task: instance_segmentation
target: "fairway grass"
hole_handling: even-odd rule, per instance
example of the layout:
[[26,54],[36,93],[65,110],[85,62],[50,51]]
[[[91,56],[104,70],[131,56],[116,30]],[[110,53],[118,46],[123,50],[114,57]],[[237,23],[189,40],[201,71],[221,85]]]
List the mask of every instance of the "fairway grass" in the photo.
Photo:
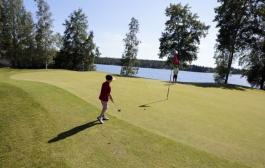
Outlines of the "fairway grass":
[[97,72],[76,72],[56,70],[42,71],[23,71],[0,69],[0,167],[145,167],[190,167],[194,168],[203,167],[253,167],[262,168],[265,164],[265,147],[264,143],[265,137],[265,112],[264,108],[265,92],[235,87],[229,89],[210,87],[203,87],[179,84],[172,86],[169,100],[164,100],[167,89],[167,83],[159,81],[134,78],[123,78],[119,77],[112,84],[114,98],[123,110],[120,114],[111,106],[110,110],[111,120],[100,126],[95,120],[99,112],[100,105],[97,99],[99,90],[105,74]]

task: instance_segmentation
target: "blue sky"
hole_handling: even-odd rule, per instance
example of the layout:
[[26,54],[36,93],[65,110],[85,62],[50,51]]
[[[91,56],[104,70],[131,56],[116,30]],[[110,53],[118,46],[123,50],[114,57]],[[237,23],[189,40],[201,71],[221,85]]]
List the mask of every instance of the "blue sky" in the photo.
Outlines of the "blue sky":
[[[100,48],[103,57],[113,57],[120,58],[122,54],[124,47],[122,39],[123,39],[128,31],[128,27],[131,17],[134,17],[139,20],[140,26],[140,32],[138,37],[141,41],[139,48],[138,59],[158,59],[159,45],[159,40],[161,33],[165,28],[164,24],[167,19],[165,15],[165,9],[171,3],[175,3],[190,4],[192,12],[197,13],[201,21],[211,26],[208,36],[201,40],[200,50],[198,54],[198,60],[193,62],[193,64],[214,67],[214,61],[213,56],[217,30],[214,23],[211,21],[215,18],[214,9],[217,5],[217,0],[180,0],[176,1],[170,0],[47,0],[50,6],[54,21],[53,23],[55,32],[63,33],[64,29],[63,23],[74,10],[81,8],[85,12],[88,17],[89,27],[89,31],[93,30],[95,37],[95,42]],[[36,7],[34,0],[24,0],[25,7],[35,15]]]

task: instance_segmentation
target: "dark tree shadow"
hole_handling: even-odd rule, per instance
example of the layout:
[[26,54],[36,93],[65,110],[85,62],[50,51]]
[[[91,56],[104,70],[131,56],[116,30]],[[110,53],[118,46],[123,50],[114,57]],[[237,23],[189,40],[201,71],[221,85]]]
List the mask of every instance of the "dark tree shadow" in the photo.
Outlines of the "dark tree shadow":
[[[207,88],[219,88],[233,90],[245,91],[247,89],[252,89],[249,87],[239,85],[227,84],[226,85],[224,84],[208,83],[200,83],[184,82],[177,82],[177,84],[181,84],[190,85],[198,87]],[[175,83],[165,82],[166,83],[165,85],[167,86],[172,85]]]
[[48,143],[53,143],[64,139],[74,135],[84,130],[92,127],[99,124],[97,119],[96,121],[95,119],[95,121],[90,122],[83,125],[78,126],[67,131],[61,133],[56,136],[58,137],[55,137],[49,140]]
[[140,105],[137,107],[143,108],[150,107],[150,105],[162,102],[169,100],[167,99],[161,99],[163,100],[159,100],[151,102],[141,105]]

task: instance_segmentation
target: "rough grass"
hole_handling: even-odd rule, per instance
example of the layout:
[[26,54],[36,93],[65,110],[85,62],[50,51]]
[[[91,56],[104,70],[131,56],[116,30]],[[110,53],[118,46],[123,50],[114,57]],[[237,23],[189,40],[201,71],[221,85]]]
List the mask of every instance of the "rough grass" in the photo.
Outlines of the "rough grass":
[[[237,88],[222,89],[211,87],[204,87],[184,85],[171,86],[171,92],[169,101],[164,100],[167,88],[167,83],[151,80],[128,78],[119,78],[113,84],[113,94],[123,110],[119,114],[111,107],[110,114],[114,117],[104,125],[99,125],[94,121],[99,111],[98,93],[104,74],[95,72],[89,73],[82,73],[66,71],[38,71],[40,72],[0,70],[1,83],[0,92],[0,122],[0,167],[63,167],[180,167],[245,167],[244,165],[255,167],[264,167],[264,116],[264,93],[260,91]],[[13,78],[18,79],[39,81],[52,84],[67,90],[76,95],[76,96],[56,87],[41,83],[17,81],[7,78],[17,73]]]

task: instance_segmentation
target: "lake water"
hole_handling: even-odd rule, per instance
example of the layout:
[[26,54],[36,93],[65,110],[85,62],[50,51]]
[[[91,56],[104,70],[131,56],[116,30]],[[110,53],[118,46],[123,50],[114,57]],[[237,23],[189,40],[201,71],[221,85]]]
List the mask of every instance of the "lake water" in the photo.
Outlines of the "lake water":
[[[214,83],[214,78],[213,73],[203,73],[195,72],[179,71],[178,80],[178,81],[183,82],[205,83]],[[166,69],[162,69],[144,68],[139,68],[138,74],[135,76],[139,77],[148,78],[165,81],[169,81],[171,71]],[[106,65],[96,64],[97,71],[99,71],[114,74],[120,74],[121,66],[110,65]],[[230,84],[234,84],[239,85],[246,86],[250,87],[250,85],[247,81],[246,78],[242,78],[241,75],[230,75],[228,83]]]

